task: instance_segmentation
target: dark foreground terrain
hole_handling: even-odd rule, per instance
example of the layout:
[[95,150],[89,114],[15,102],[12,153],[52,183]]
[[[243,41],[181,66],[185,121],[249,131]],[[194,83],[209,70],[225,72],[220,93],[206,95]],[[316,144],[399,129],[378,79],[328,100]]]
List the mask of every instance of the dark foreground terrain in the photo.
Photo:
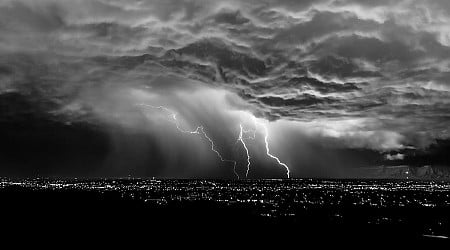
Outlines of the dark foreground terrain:
[[234,239],[259,234],[258,242],[271,239],[269,237],[296,241],[304,239],[319,238],[359,239],[363,238],[378,239],[407,239],[444,240],[450,236],[450,183],[437,181],[348,180],[258,180],[236,181],[196,180],[145,180],[139,179],[75,180],[60,180],[38,179],[20,180],[0,179],[0,200],[4,217],[3,227],[7,226],[13,230],[27,230],[45,232],[45,230],[90,232],[95,233],[106,232],[123,233],[150,237],[162,234],[195,236],[214,235],[223,239]]

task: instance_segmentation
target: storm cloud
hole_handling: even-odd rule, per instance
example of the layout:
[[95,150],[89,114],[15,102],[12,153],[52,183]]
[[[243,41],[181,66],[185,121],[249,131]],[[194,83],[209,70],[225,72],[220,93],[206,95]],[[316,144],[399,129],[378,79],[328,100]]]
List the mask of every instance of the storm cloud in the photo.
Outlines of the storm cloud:
[[[449,139],[450,83],[450,6],[446,0],[430,1],[405,0],[401,1],[329,0],[303,1],[279,0],[249,1],[157,0],[6,0],[0,2],[0,122],[4,139],[0,160],[5,174],[82,175],[124,175],[176,177],[233,177],[232,165],[219,161],[205,138],[179,133],[169,114],[156,110],[143,109],[139,103],[170,108],[177,114],[184,128],[193,130],[198,126],[203,126],[224,157],[237,162],[237,172],[244,174],[246,159],[241,147],[236,142],[240,123],[252,128],[252,118],[262,122],[269,128],[271,151],[289,165],[294,176],[345,176],[348,168],[380,165],[407,164],[418,154],[424,154],[441,142]],[[248,141],[255,169],[250,171],[251,177],[283,177],[285,171],[265,153],[263,132],[259,129],[257,139]],[[21,160],[17,152],[30,155],[30,161]],[[47,150],[35,151],[40,144],[47,145]]]

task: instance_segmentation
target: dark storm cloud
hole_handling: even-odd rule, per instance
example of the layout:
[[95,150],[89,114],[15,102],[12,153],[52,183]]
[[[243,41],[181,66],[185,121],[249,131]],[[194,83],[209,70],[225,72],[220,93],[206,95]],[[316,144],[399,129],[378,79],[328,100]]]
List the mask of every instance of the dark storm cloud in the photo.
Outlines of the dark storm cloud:
[[371,7],[384,6],[382,7],[389,6],[399,1],[393,0],[381,0],[377,1],[365,0],[336,0],[335,3],[337,5],[342,5],[344,6],[349,4],[353,4]]
[[357,60],[352,60],[336,56],[327,55],[312,61],[309,65],[309,69],[313,72],[317,72],[318,74],[341,79],[349,78],[353,77],[358,78],[363,78],[380,77],[382,74],[373,68],[364,68],[364,66],[360,66],[361,64],[364,65],[365,61]]
[[[297,0],[206,1],[152,0],[145,1],[121,0],[37,0],[9,0],[0,2],[0,96],[9,100],[11,94],[17,94],[48,116],[59,124],[97,124],[102,134],[97,142],[108,152],[105,162],[118,162],[120,152],[128,159],[147,159],[134,165],[142,166],[157,159],[165,164],[159,174],[170,176],[169,166],[191,159],[184,173],[196,171],[191,165],[206,165],[214,161],[213,155],[204,161],[193,161],[190,155],[204,154],[208,148],[201,140],[194,143],[199,149],[185,152],[182,146],[169,152],[171,145],[160,135],[172,129],[148,130],[143,124],[161,127],[159,123],[136,111],[135,101],[159,102],[175,107],[188,125],[207,124],[212,136],[223,142],[220,148],[230,156],[225,137],[235,139],[237,118],[227,110],[240,110],[271,121],[287,121],[296,124],[290,133],[296,135],[296,130],[308,131],[295,139],[304,139],[311,145],[338,158],[338,146],[343,144],[342,162],[350,162],[352,150],[369,150],[378,163],[385,161],[388,154],[393,162],[402,160],[388,150],[425,149],[439,139],[448,139],[450,80],[450,6],[446,0],[433,1]],[[220,102],[215,102],[199,94],[216,96]],[[174,134],[168,141],[186,140]],[[315,161],[305,156],[296,162]],[[226,98],[218,97],[222,91],[231,94]],[[216,124],[225,124],[228,128],[222,131]],[[280,154],[293,165],[289,155]],[[146,154],[150,151],[155,151],[154,159]],[[214,103],[208,106],[201,99],[209,100]],[[333,145],[333,150],[322,145]],[[326,166],[326,161],[316,165]],[[120,165],[127,165],[124,159]]]
[[315,13],[310,21],[300,23],[280,32],[274,37],[272,42],[276,43],[293,45],[291,44],[301,44],[323,36],[345,31],[351,31],[353,32],[371,30],[376,29],[377,23],[371,20],[364,20],[360,19],[355,15],[351,13],[319,12]]
[[240,11],[229,11],[225,10],[221,12],[216,14],[214,17],[214,21],[218,23],[227,23],[233,25],[242,25],[246,23],[250,22],[250,20],[246,18],[242,15]]
[[314,6],[316,4],[320,4],[328,2],[331,2],[328,0],[299,0],[301,1],[293,0],[264,0],[266,1],[261,1],[266,5],[264,6],[275,7],[281,7],[285,9],[295,11],[299,11],[307,9],[310,7]]

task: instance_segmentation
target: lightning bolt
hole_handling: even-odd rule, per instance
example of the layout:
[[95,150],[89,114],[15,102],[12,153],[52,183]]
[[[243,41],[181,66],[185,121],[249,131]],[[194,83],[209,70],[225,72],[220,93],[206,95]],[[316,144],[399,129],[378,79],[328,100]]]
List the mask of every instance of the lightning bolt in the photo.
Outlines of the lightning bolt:
[[220,154],[218,150],[215,149],[214,143],[212,139],[208,136],[204,130],[203,126],[199,127],[202,132],[202,133],[206,139],[210,142],[211,146],[211,150],[216,153],[219,158],[222,162],[228,162],[233,164],[233,171],[235,175],[236,175],[239,180],[240,178],[240,177],[236,170],[236,168],[237,162],[233,160],[224,159],[221,154]]
[[[275,160],[278,164],[286,169],[286,172],[287,178],[290,178],[290,170],[287,164],[283,163],[277,156],[273,155],[270,151],[268,139],[269,135],[268,129],[266,125],[262,123],[257,121],[255,117],[253,115],[252,119],[255,125],[255,129],[253,130],[243,130],[241,127],[241,132],[251,133],[254,134],[248,138],[251,139],[255,139],[256,137],[256,131],[258,126],[262,127],[264,131],[264,140],[266,152],[266,155]],[[245,145],[245,143],[241,136],[238,138],[242,139],[240,141]],[[250,164],[249,163],[247,170],[247,175],[250,165]],[[245,146],[243,147],[247,149],[247,147]],[[249,162],[249,156],[248,158],[248,164]]]
[[240,177],[236,170],[237,161],[225,159],[215,147],[214,141],[208,135],[205,131],[204,127],[203,126],[199,126],[194,130],[187,130],[182,128],[177,118],[177,113],[166,107],[162,106],[155,106],[147,104],[135,104],[138,106],[148,107],[154,109],[159,109],[169,113],[172,118],[172,121],[175,125],[178,131],[182,132],[183,133],[190,134],[203,135],[204,138],[210,143],[211,147],[211,151],[212,151],[217,155],[221,162],[230,163],[234,164],[233,165],[233,171],[239,180],[241,178]]
[[[277,164],[285,168],[286,172],[287,178],[290,178],[290,170],[287,164],[283,163],[278,157],[274,155],[270,152],[269,143],[269,133],[268,129],[266,125],[262,123],[257,121],[255,117],[252,117],[253,121],[255,125],[255,129],[246,130],[242,124],[243,123],[239,124],[240,130],[237,141],[241,143],[246,153],[247,159],[247,166],[245,175],[247,178],[250,170],[251,163],[250,159],[251,159],[250,153],[245,140],[252,139],[252,140],[256,139],[256,135],[258,126],[262,127],[264,132],[264,142],[266,151],[266,155],[275,160]],[[236,170],[237,162],[233,160],[225,159],[217,149],[216,150],[215,144],[211,137],[207,134],[203,126],[197,126],[195,130],[186,130],[181,126],[177,117],[177,113],[168,108],[164,106],[155,106],[147,104],[135,104],[138,106],[148,107],[154,109],[159,109],[169,114],[178,131],[182,133],[190,134],[194,134],[203,136],[209,142],[211,146],[211,150],[217,155],[221,162],[229,163],[233,163],[233,171],[239,180],[240,177]]]
[[[246,177],[247,179],[250,168],[251,163],[250,160],[251,157],[250,156],[248,148],[245,142],[243,137],[243,133],[245,133],[250,132],[245,130],[244,129],[242,125],[243,124],[239,124],[240,128],[240,132],[239,134],[238,141],[240,141],[244,148],[246,152],[247,158],[247,164]],[[249,137],[251,138],[255,138],[256,134],[256,130],[254,134],[254,137]]]
[[[238,140],[243,146],[246,152],[247,156],[247,166],[246,177],[248,177],[248,175],[250,168],[251,163],[250,160],[251,159],[248,148],[245,142],[245,139],[250,139],[255,140],[258,127],[258,126],[262,127],[264,131],[264,142],[266,151],[266,155],[275,160],[278,164],[286,169],[286,172],[287,178],[290,178],[290,170],[288,166],[280,160],[277,156],[273,155],[270,151],[268,139],[269,135],[268,129],[266,125],[256,120],[255,117],[251,117],[254,123],[255,128],[253,129],[245,130],[241,123],[240,126],[240,131],[239,135]],[[244,134],[248,134],[248,133],[252,134],[244,139]]]
[[266,151],[266,154],[271,158],[276,160],[279,165],[283,166],[286,170],[287,179],[288,178],[290,178],[290,170],[288,166],[285,163],[281,162],[279,158],[274,155],[273,156],[270,152],[268,140],[269,135],[268,130],[266,125],[262,123],[256,122],[256,121],[254,118],[255,123],[263,127],[264,131],[264,139]]

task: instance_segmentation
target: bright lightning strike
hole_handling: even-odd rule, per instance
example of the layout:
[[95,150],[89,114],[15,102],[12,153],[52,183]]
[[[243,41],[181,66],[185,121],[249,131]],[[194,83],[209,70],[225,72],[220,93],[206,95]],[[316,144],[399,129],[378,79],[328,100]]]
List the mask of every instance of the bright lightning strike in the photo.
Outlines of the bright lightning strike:
[[216,153],[219,158],[222,162],[226,162],[233,163],[233,171],[235,175],[236,175],[239,180],[240,178],[240,177],[236,170],[236,165],[237,165],[236,161],[224,159],[222,156],[215,148],[213,140],[206,134],[203,127],[199,127],[202,132],[202,133],[206,139],[210,142],[211,146],[211,150]]
[[[250,168],[251,163],[250,160],[251,157],[250,156],[249,151],[243,137],[243,133],[246,132],[250,132],[244,130],[242,124],[239,124],[240,128],[240,131],[238,139],[242,144],[246,152],[247,158],[247,164],[246,177],[247,179]],[[251,137],[249,138],[253,138],[255,137]],[[254,133],[253,135],[255,135]]]
[[[244,148],[246,153],[247,159],[246,178],[249,173],[251,164],[250,160],[251,158],[249,150],[246,144],[245,140],[250,139],[255,139],[257,131],[257,126],[261,126],[264,130],[264,140],[266,152],[266,155],[275,160],[279,165],[284,167],[286,170],[287,177],[290,178],[290,170],[288,166],[284,163],[275,155],[271,154],[268,140],[269,134],[267,126],[261,122],[257,122],[255,117],[252,117],[255,125],[255,129],[251,129],[247,130],[239,123],[240,130],[239,135],[237,141],[241,143]],[[225,159],[215,147],[215,143],[208,135],[205,131],[204,126],[199,126],[194,130],[187,130],[182,127],[179,122],[177,118],[177,114],[169,108],[162,106],[156,106],[145,104],[136,104],[139,106],[149,107],[149,108],[162,110],[170,114],[172,121],[175,125],[178,131],[183,133],[201,135],[209,142],[211,146],[211,150],[215,153],[222,162],[233,163],[233,171],[239,180],[240,177],[236,170],[237,162],[232,160]]]
[[145,104],[138,104],[136,105],[141,106],[148,107],[154,109],[159,109],[169,113],[172,118],[173,122],[176,126],[177,130],[183,133],[192,134],[203,135],[209,142],[211,146],[211,150],[217,155],[220,160],[220,161],[225,162],[232,163],[233,165],[233,171],[239,180],[240,179],[240,175],[236,172],[236,168],[237,162],[232,160],[225,159],[215,147],[214,141],[209,137],[205,131],[203,126],[198,126],[195,130],[191,130],[193,131],[183,129],[179,123],[176,113],[170,109],[163,106],[156,106]]
[[266,154],[270,157],[276,160],[279,165],[283,166],[286,170],[287,179],[288,178],[290,178],[290,170],[288,166],[285,163],[281,162],[279,158],[271,154],[270,152],[268,140],[268,136],[269,136],[267,127],[263,124],[262,125],[264,129],[265,134],[264,138],[266,150]]
[[269,134],[267,126],[264,124],[256,121],[256,120],[253,116],[253,120],[255,124],[255,126],[258,125],[264,128],[264,141],[266,150],[266,154],[271,158],[276,160],[279,165],[283,166],[286,170],[287,179],[288,178],[290,178],[290,170],[286,163],[281,162],[279,158],[276,156],[270,153],[269,145],[268,140]]

